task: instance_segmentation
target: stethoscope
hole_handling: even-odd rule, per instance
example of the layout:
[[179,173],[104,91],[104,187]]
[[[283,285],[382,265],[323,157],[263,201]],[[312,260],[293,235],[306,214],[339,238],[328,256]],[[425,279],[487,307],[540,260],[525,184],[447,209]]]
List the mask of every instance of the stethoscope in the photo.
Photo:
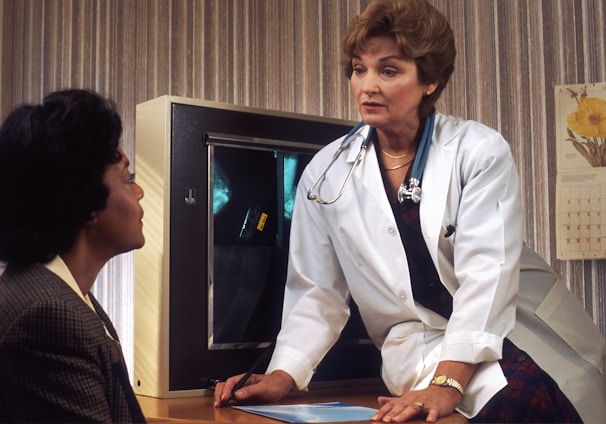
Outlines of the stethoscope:
[[[341,197],[355,170],[359,165],[365,155],[372,136],[372,128],[365,138],[357,131],[366,124],[361,120],[344,138],[331,160],[314,182],[309,189],[307,193],[307,198],[323,205],[329,205],[334,203]],[[407,186],[404,181],[399,187],[397,195],[399,203],[402,203],[406,200],[411,200],[416,203],[419,203],[421,199],[421,182],[431,143],[433,132],[435,118],[433,114],[426,117],[423,130],[419,144],[418,152],[414,160],[410,178]],[[359,151],[337,195],[331,200],[325,200],[317,195],[313,194],[313,190],[321,184],[330,168],[345,149],[349,147],[354,140],[358,140],[363,137]]]

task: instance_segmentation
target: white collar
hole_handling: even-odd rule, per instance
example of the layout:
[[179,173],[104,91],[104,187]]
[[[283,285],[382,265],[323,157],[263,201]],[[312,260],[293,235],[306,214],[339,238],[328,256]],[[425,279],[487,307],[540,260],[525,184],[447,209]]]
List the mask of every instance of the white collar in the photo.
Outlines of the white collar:
[[88,295],[89,294],[83,294],[81,290],[77,284],[71,272],[65,263],[58,254],[53,260],[48,263],[44,264],[46,268],[61,278],[68,286],[72,288],[85,303],[96,313],[95,309]]

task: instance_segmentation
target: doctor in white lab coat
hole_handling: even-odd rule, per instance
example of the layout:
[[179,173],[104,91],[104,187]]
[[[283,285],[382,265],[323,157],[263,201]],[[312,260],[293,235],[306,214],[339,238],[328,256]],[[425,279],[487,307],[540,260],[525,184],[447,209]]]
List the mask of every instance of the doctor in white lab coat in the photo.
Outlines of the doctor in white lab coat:
[[[398,394],[428,386],[439,361],[446,359],[482,363],[467,386],[458,410],[470,419],[507,383],[497,361],[501,356],[502,339],[507,336],[556,380],[585,422],[597,422],[606,415],[606,386],[604,375],[605,340],[579,303],[541,258],[521,243],[522,222],[518,179],[507,143],[498,133],[477,123],[436,114],[436,128],[423,180],[420,213],[424,238],[443,283],[453,295],[454,311],[449,321],[414,302],[409,279],[406,257],[383,185],[373,145],[341,198],[332,205],[320,205],[307,199],[307,190],[341,141],[337,141],[319,154],[309,166],[300,183],[291,237],[291,258],[282,330],[268,372],[283,370],[292,376],[298,389],[305,388],[326,351],[336,340],[348,316],[347,298],[350,294],[357,303],[370,335],[383,355],[383,379],[392,393]],[[342,178],[356,156],[359,145],[352,145],[328,173],[320,191],[322,198],[329,198],[341,188]],[[456,229],[445,238],[449,225]]]
[[[270,369],[287,370],[300,389],[306,387],[316,366],[336,340],[348,317],[348,295],[355,300],[370,336],[383,355],[383,380],[392,393],[399,394],[428,385],[440,359],[484,364],[466,387],[461,410],[472,417],[506,382],[498,364],[503,338],[514,328],[522,227],[518,178],[507,144],[499,134],[477,123],[437,114],[434,135],[421,186],[420,219],[423,235],[442,282],[453,296],[454,310],[449,321],[432,311],[417,304],[412,293],[407,257],[385,189],[374,145],[369,145],[367,154],[340,199],[332,205],[321,205],[306,198],[308,190],[342,140],[334,142],[315,157],[300,180],[291,233],[289,274],[283,314],[284,320]],[[368,125],[361,130],[362,134],[329,170],[317,193],[325,200],[335,196],[369,129]],[[448,226],[456,228],[449,237],[445,237]]]
[[[434,106],[453,69],[455,52],[453,34],[444,16],[423,0],[374,1],[351,25],[345,39],[346,71],[364,123],[351,143],[319,180],[343,140],[339,139],[322,149],[309,164],[299,182],[291,232],[289,266],[281,330],[266,376],[255,375],[234,396],[236,401],[255,398],[274,402],[293,387],[305,390],[317,365],[337,339],[348,318],[350,296],[357,304],[369,334],[382,355],[382,377],[393,397],[379,397],[380,409],[372,419],[400,423],[420,414],[430,423],[456,409],[467,417],[500,421],[544,420],[554,416],[561,421],[579,421],[578,413],[589,423],[594,418],[593,411],[580,411],[604,393],[603,362],[604,338],[571,346],[572,353],[561,353],[562,339],[546,325],[538,324],[534,309],[546,309],[543,296],[552,294],[549,305],[557,304],[553,275],[543,272],[543,263],[523,247],[520,184],[509,146],[500,134],[482,124],[436,113]],[[531,408],[527,395],[516,397],[505,373],[518,366],[513,357],[503,358],[504,344],[511,341],[528,354],[516,354],[527,368],[517,373],[532,372],[527,384],[539,395],[543,408]],[[409,185],[419,169],[410,158],[422,157],[425,145],[429,151],[422,171],[420,204],[408,199],[399,202],[397,193],[402,182]],[[553,360],[546,376],[531,359],[546,354],[567,356],[564,360],[579,363],[574,375],[559,379],[555,372],[564,362]],[[432,297],[419,299],[419,286],[429,283],[437,295],[451,297],[452,313],[445,314],[436,309]],[[520,293],[520,265],[537,270],[531,275],[550,276],[540,283],[524,279]],[[238,378],[218,384],[215,396],[217,404],[228,396]],[[355,161],[364,139],[369,141],[364,158],[357,166]],[[500,411],[489,411],[494,400],[506,400]],[[419,275],[419,258],[429,265]],[[339,198],[332,204],[321,204],[317,200]],[[343,185],[352,166],[356,167],[347,185]],[[583,324],[597,332],[586,316]],[[557,288],[559,298],[570,298]],[[551,320],[561,321],[561,317],[551,314]],[[574,394],[583,389],[581,400]],[[564,318],[571,325],[575,317]],[[534,334],[535,329],[550,335]]]

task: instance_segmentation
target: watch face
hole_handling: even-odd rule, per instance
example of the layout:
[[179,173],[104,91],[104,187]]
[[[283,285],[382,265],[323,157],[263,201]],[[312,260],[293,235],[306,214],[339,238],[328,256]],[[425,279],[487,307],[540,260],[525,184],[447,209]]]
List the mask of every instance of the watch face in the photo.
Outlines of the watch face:
[[447,381],[447,377],[443,375],[440,375],[435,378],[435,383],[439,385],[445,384]]

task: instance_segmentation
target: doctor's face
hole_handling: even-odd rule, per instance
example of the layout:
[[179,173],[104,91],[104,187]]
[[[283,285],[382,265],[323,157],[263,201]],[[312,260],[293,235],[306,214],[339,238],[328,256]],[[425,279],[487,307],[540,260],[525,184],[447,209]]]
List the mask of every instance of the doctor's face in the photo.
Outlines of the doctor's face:
[[413,59],[402,56],[394,39],[386,36],[376,36],[368,39],[363,49],[355,50],[352,59],[353,70],[350,81],[351,87],[359,109],[362,120],[367,124],[384,131],[397,132],[399,128],[418,125],[419,119],[418,108],[422,98],[428,91],[433,92],[438,85],[419,82],[417,67]]

